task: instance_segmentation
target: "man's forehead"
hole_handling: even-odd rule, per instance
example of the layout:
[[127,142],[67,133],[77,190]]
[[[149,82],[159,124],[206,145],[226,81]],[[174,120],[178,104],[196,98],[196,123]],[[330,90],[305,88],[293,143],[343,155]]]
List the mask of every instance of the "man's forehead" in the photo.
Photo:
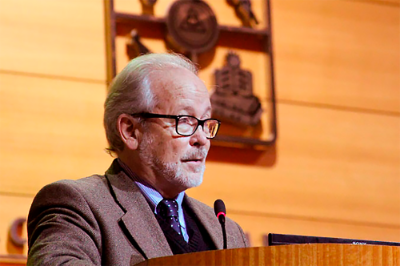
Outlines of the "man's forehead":
[[[188,114],[192,114],[196,113],[196,107],[195,109],[193,105],[189,105],[191,106],[185,106],[181,108],[180,109],[179,107],[180,111],[184,112]],[[211,115],[211,104],[209,104],[205,102],[205,106],[206,106],[203,110],[202,116],[203,115]]]
[[163,73],[157,73],[160,74],[155,76],[151,83],[153,91],[161,97],[167,95],[172,94],[176,96],[184,96],[187,94],[201,94],[197,96],[209,97],[209,93],[203,81],[191,72],[185,69],[174,69],[177,71],[170,71]]

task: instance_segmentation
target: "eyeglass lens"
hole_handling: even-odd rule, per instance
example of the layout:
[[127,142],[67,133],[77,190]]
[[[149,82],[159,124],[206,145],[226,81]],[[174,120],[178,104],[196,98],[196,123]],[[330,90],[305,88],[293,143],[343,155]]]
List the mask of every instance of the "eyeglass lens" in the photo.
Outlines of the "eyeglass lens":
[[[188,136],[193,134],[196,129],[198,124],[198,120],[196,118],[192,117],[180,117],[178,121],[177,129],[177,133],[179,134]],[[214,120],[206,120],[203,126],[203,130],[206,134],[207,138],[211,138],[215,137],[218,127],[218,121]]]

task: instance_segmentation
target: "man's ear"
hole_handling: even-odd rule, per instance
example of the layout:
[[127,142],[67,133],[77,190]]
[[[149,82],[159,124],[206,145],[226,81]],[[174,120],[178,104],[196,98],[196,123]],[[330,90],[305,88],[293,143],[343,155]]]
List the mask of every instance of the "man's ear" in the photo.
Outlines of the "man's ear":
[[117,124],[118,130],[121,138],[127,148],[131,150],[136,150],[138,147],[139,143],[138,134],[139,136],[139,131],[138,127],[139,123],[131,116],[126,114],[122,114],[118,117]]

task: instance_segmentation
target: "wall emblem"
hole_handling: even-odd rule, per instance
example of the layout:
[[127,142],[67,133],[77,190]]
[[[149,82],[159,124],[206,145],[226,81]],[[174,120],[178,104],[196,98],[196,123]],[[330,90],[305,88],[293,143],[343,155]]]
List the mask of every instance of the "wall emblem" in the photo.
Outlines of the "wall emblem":
[[211,96],[211,101],[213,108],[213,116],[237,125],[254,126],[259,123],[263,110],[262,110],[260,101],[253,93],[253,84],[251,71],[241,69],[239,56],[233,52],[229,52],[226,56],[225,66],[215,71],[215,90]]
[[205,52],[214,47],[218,39],[219,32],[217,20],[213,11],[206,2],[202,1],[184,0],[180,0],[173,3],[168,12],[167,20],[166,20],[168,31],[167,40],[174,49],[175,50],[185,54],[189,53],[192,54],[197,54]]

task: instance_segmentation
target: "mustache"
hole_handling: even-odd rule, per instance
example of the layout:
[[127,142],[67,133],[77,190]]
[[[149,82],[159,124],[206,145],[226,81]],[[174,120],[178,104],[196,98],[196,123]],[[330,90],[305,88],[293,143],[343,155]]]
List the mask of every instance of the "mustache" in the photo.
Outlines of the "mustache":
[[200,149],[192,150],[183,155],[184,156],[180,159],[183,160],[188,160],[201,159],[205,159],[207,157],[208,151],[207,149],[203,148]]

